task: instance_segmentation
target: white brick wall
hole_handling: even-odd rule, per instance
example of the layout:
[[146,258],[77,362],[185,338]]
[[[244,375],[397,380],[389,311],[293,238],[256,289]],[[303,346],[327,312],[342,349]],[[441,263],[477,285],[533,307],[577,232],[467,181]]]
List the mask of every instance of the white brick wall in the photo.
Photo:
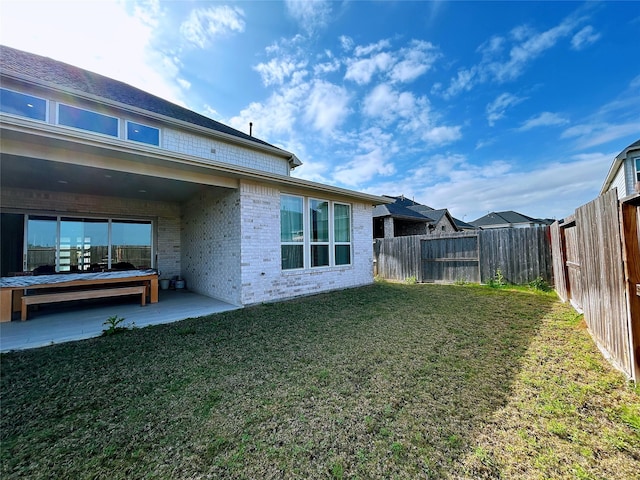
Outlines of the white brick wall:
[[240,191],[242,211],[241,227],[242,249],[241,269],[242,287],[242,304],[246,305],[268,301],[272,301],[337,289],[353,287],[373,283],[372,224],[372,206],[362,204],[352,204],[353,261],[352,265],[291,271],[282,271],[281,266],[280,241],[280,191],[274,188],[242,181]]
[[236,305],[241,305],[240,264],[240,196],[238,190],[225,189],[212,187],[200,193],[182,206],[182,227],[181,231],[182,247],[181,254],[183,273],[188,289],[197,293],[217,298]]
[[13,188],[2,188],[0,198],[3,209],[8,209],[22,213],[47,213],[53,215],[82,215],[102,217],[131,217],[150,220],[154,221],[155,230],[154,234],[158,263],[157,267],[163,277],[170,277],[180,274],[180,208],[178,204],[166,202],[138,200],[136,199],[98,196],[46,191],[36,191]]
[[199,157],[204,161],[211,160],[268,172],[283,175],[290,175],[289,164],[286,159],[249,149],[213,140],[204,136],[200,136],[165,127],[162,131],[162,147],[169,150]]

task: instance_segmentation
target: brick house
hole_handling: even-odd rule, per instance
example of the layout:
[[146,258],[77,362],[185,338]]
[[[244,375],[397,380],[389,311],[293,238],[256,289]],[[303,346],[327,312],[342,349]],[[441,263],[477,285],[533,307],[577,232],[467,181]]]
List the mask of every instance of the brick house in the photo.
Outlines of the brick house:
[[390,238],[403,236],[454,233],[464,229],[475,228],[471,226],[463,227],[469,225],[451,216],[447,209],[434,209],[402,196],[383,196],[393,203],[381,204],[374,207],[373,214],[373,232],[374,238]]
[[58,272],[109,269],[119,262],[157,269],[161,278],[183,277],[189,290],[239,306],[367,284],[373,282],[372,237],[372,208],[388,199],[295,178],[289,173],[301,163],[294,154],[126,84],[54,60],[3,46],[0,50],[1,95],[0,99],[1,257],[2,276],[45,267]]

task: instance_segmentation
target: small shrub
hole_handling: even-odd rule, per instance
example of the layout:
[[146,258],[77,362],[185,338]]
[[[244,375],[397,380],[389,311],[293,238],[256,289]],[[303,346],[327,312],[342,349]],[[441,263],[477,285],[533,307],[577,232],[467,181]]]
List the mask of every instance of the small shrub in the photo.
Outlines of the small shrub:
[[548,292],[552,290],[552,289],[548,282],[545,280],[540,276],[537,277],[537,278],[529,283],[529,287],[535,290],[546,292]]
[[411,285],[417,284],[417,280],[416,276],[411,276],[406,278],[405,283]]
[[493,288],[501,288],[506,286],[507,284],[506,280],[500,269],[498,268],[495,275],[493,279],[489,280],[488,285],[489,286]]
[[134,326],[133,323],[129,326],[122,325],[125,319],[125,318],[114,315],[115,316],[108,317],[106,321],[102,324],[107,326],[107,328],[103,330],[103,336],[113,335],[113,334],[125,331]]

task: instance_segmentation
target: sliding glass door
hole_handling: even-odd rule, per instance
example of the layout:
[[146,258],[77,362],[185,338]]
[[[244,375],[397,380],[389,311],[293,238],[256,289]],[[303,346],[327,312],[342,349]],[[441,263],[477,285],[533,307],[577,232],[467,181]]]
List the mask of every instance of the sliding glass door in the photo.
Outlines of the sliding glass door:
[[105,270],[115,268],[152,268],[152,221],[146,221],[97,218],[59,217],[41,216],[27,216],[25,242],[26,263],[24,267],[28,271],[43,273]]

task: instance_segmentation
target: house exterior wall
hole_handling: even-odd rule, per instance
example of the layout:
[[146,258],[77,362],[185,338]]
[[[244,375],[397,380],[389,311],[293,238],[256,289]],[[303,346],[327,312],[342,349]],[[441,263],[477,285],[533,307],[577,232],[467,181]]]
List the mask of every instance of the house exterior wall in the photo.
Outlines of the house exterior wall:
[[236,305],[242,305],[241,290],[240,267],[241,258],[240,195],[238,190],[220,189],[211,188],[193,197],[182,206],[182,222],[181,235],[182,251],[181,255],[182,273],[188,289],[200,294],[217,298]]
[[457,231],[455,227],[449,220],[445,214],[436,224],[435,227],[431,233],[437,234],[446,233],[453,233]]
[[626,194],[627,186],[627,182],[625,173],[626,167],[625,163],[621,164],[609,188],[611,190],[617,187],[617,195],[619,199],[624,197]]
[[242,293],[241,304],[246,305],[279,300],[337,289],[365,285],[373,282],[372,225],[372,206],[352,202],[352,264],[347,266],[326,267],[300,270],[282,271],[281,266],[280,223],[280,196],[282,192],[279,189],[251,182],[243,181],[240,188],[241,218],[241,289]]
[[155,251],[158,261],[157,267],[163,277],[171,277],[175,275],[180,275],[181,266],[180,255],[181,246],[180,237],[180,208],[178,204],[166,202],[140,200],[128,198],[108,197],[46,191],[37,191],[14,188],[2,188],[0,195],[0,203],[3,209],[26,214],[33,213],[76,216],[134,218],[154,221],[154,235]]
[[636,150],[633,154],[630,153],[627,157],[624,162],[625,182],[625,196],[635,193],[635,170],[634,159],[639,156]]
[[249,149],[213,140],[206,137],[170,128],[162,128],[162,145],[165,149],[198,157],[206,163],[210,160],[272,173],[282,175],[289,175],[290,171],[288,162],[286,159]]
[[[196,133],[173,127],[159,120],[139,115],[126,110],[77,97],[73,97],[30,85],[9,80],[3,83],[3,87],[20,92],[37,96],[48,101],[48,113],[46,123],[57,125],[57,108],[59,103],[63,103],[113,116],[119,119],[119,140],[125,139],[126,121],[134,121],[160,129],[160,149],[198,157],[205,163],[220,162],[286,176],[290,174],[290,166],[288,160],[268,153],[254,150],[218,140]],[[135,146],[135,141],[130,143]]]

